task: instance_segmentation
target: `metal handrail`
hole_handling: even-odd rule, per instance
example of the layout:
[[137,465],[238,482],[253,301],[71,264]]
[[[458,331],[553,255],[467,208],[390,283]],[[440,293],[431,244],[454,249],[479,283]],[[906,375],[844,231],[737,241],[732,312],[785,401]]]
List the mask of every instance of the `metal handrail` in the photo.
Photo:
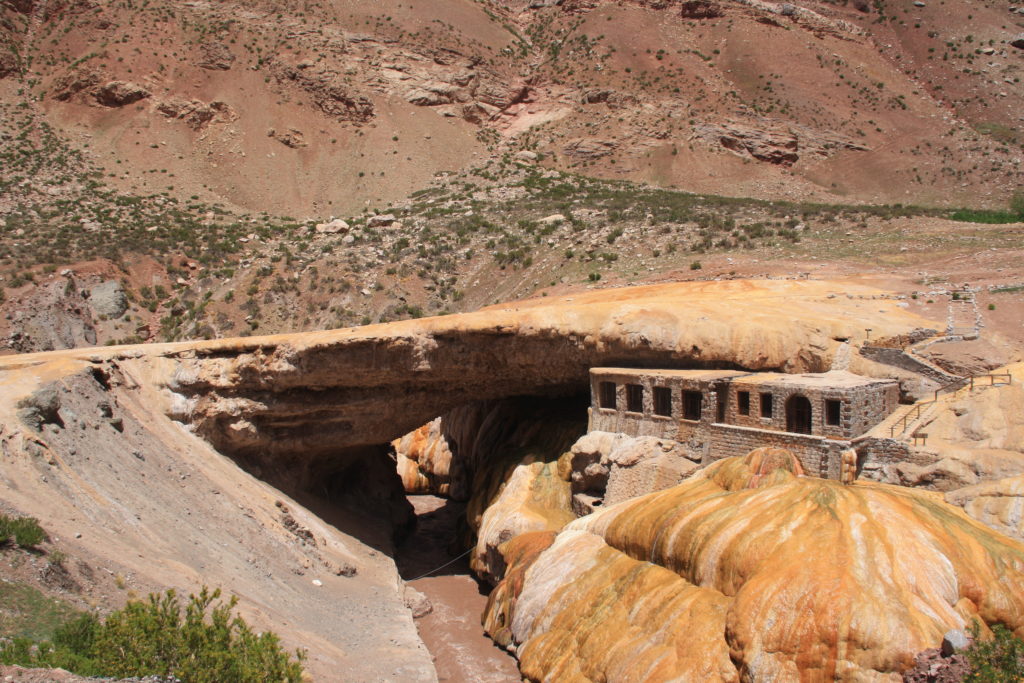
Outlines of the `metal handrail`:
[[[890,426],[890,438],[894,438],[897,432],[901,434],[905,432],[908,425],[914,420],[918,418],[925,407],[935,404],[941,394],[954,392],[968,385],[972,391],[976,385],[976,380],[990,379],[988,386],[994,386],[997,379],[1006,379],[1005,384],[1012,384],[1012,373],[990,373],[984,375],[974,376],[957,380],[936,389],[932,400],[915,404],[913,408],[899,420]],[[981,387],[986,385],[977,384]]]
[[924,407],[934,404],[936,402],[934,399],[926,402],[915,404],[913,408],[897,422],[890,426],[890,438],[895,438],[897,431],[901,434],[906,430],[908,424],[919,417],[921,412]]

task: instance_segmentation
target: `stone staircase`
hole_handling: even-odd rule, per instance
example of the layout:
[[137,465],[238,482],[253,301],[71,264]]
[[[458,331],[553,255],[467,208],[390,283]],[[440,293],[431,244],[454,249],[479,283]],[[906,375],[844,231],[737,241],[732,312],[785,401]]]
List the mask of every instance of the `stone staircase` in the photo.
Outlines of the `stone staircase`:
[[845,371],[849,369],[850,362],[852,354],[852,348],[850,342],[844,342],[837,348],[829,371]]
[[871,431],[880,438],[890,438],[900,440],[910,440],[915,432],[921,427],[929,423],[935,416],[937,412],[937,401],[931,401],[899,405],[895,411],[888,416]]
[[974,291],[966,289],[951,292],[948,308],[946,335],[960,337],[964,339],[976,339],[980,333],[981,319]]

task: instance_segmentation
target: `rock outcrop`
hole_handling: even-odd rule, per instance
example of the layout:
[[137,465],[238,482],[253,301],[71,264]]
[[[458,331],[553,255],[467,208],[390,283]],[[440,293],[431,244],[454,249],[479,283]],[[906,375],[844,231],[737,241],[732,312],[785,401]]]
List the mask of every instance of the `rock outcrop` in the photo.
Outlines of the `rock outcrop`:
[[975,619],[984,624],[1003,624],[1024,636],[1024,546],[976,522],[932,493],[872,483],[843,484],[799,475],[799,463],[790,455],[763,452],[716,462],[678,486],[603,509],[569,524],[561,533],[524,534],[502,547],[510,570],[489,601],[484,625],[498,643],[515,647],[524,676],[531,680],[795,680],[799,678],[900,680],[900,673],[914,666],[916,653],[940,645],[947,631],[965,628]]
[[768,119],[755,119],[748,121],[729,120],[721,123],[704,123],[695,127],[695,137],[739,155],[778,165],[791,166],[804,157],[826,158],[841,150],[867,151],[868,147],[850,138],[829,132],[814,130],[804,126],[788,125]]
[[59,101],[69,101],[78,96],[89,97],[95,103],[106,107],[115,108],[122,107],[150,97],[150,91],[145,87],[136,83],[119,80],[107,80],[103,72],[95,68],[87,67],[73,67],[54,80],[52,88],[54,97]]
[[80,289],[78,283],[71,279],[60,278],[43,284],[17,297],[19,303],[17,311],[10,316],[6,344],[18,352],[48,351],[72,348],[96,343],[96,321],[89,301],[84,295],[88,292]]
[[[164,373],[158,380],[176,397],[169,411],[209,440],[214,447],[268,477],[275,472],[294,481],[321,479],[325,468],[338,473],[369,450],[382,451],[390,441],[457,407],[512,396],[554,397],[589,394],[589,367],[621,363],[687,367],[738,366],[754,370],[821,371],[829,368],[839,339],[855,338],[866,326],[891,337],[930,323],[881,297],[881,292],[844,283],[777,281],[728,281],[683,283],[586,293],[560,299],[538,299],[466,314],[335,331],[119,349],[77,351],[83,357],[116,359],[127,353]],[[860,374],[888,371],[856,358]]]
[[228,45],[218,42],[209,42],[201,45],[199,49],[200,54],[200,58],[197,64],[201,68],[209,70],[220,70],[225,71],[230,69],[235,61],[235,57]]
[[[441,432],[443,418],[439,417],[400,438],[393,441],[392,446],[395,452],[398,473],[402,480],[404,491],[414,494],[434,494],[449,496],[455,491],[465,496],[465,480],[453,489],[451,475],[453,466],[451,448]],[[461,462],[456,465],[461,469]]]
[[622,434],[594,431],[579,439],[571,448],[572,508],[578,516],[589,514],[602,505],[612,505],[648,493],[675,486],[699,468],[700,463],[690,459],[690,451],[677,442],[648,437],[632,437]]
[[[934,490],[955,495],[949,500],[965,506],[969,514],[979,513],[981,520],[1000,530],[1007,529],[1007,520],[1013,518],[1013,506],[995,505],[1011,516],[1000,519],[1001,513],[981,512],[991,504],[996,489],[984,487],[984,483],[1024,476],[1024,364],[1018,363],[999,369],[999,380],[978,378],[973,389],[966,386],[953,393],[941,395],[937,403],[926,410],[924,419],[913,431],[927,435],[924,445],[908,446],[909,457],[900,462],[886,463],[870,476],[879,481]],[[1007,481],[1007,504],[1017,498],[1012,481]],[[987,502],[966,506],[966,502],[979,495]],[[963,497],[955,493],[961,488],[965,491]]]
[[121,282],[114,280],[107,280],[92,287],[89,291],[89,302],[93,310],[97,315],[112,319],[121,317],[127,309],[128,305],[127,297]]
[[207,103],[197,100],[173,99],[161,102],[157,106],[157,111],[168,118],[181,120],[194,130],[200,130],[212,123],[227,123],[238,119],[238,114],[227,103],[220,101],[214,101]]
[[370,121],[375,116],[375,107],[368,97],[356,91],[338,75],[329,71],[303,64],[293,65],[281,62],[276,62],[271,65],[271,72],[279,84],[296,86],[308,94],[317,108],[329,117],[338,121],[360,124]]
[[[365,491],[362,500],[296,491],[293,497],[254,478],[163,414],[166,396],[152,381],[152,367],[97,364],[61,356],[9,357],[0,369],[3,389],[0,399],[0,489],[6,510],[37,517],[62,551],[120,577],[127,590],[144,595],[171,587],[186,595],[203,585],[218,586],[240,598],[239,612],[259,630],[271,629],[281,635],[285,648],[303,647],[310,653],[306,666],[314,680],[333,680],[341,669],[353,680],[398,680],[431,683],[437,680],[429,655],[417,635],[412,616],[427,608],[420,601],[407,605],[400,590],[401,578],[387,552],[391,530],[386,514],[387,478],[377,483],[356,470],[347,474]],[[115,607],[121,598],[115,594],[103,606]],[[375,470],[374,462],[367,458],[360,469]]]
[[475,546],[469,562],[477,576],[494,584],[504,573],[504,563],[497,547],[523,531],[558,530],[575,518],[571,507],[569,446],[586,430],[586,401],[567,399],[514,399],[473,403],[451,411],[392,443],[405,491],[416,493],[434,493],[468,501],[466,519],[470,540]]
[[0,52],[0,80],[20,73],[21,67],[20,60],[18,54],[8,49],[2,49]]
[[149,90],[136,83],[115,80],[98,87],[93,94],[96,101],[103,106],[115,108],[125,106],[137,102],[150,96]]
[[945,493],[945,501],[963,508],[967,514],[994,529],[1024,542],[1024,475],[980,483]]

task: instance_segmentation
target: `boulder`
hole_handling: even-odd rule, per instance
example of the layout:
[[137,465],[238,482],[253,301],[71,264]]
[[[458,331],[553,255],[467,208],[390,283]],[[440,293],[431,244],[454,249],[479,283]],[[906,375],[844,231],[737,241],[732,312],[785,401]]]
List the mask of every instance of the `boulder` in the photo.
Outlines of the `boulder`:
[[350,228],[349,224],[345,221],[341,219],[333,219],[327,222],[316,224],[315,229],[316,232],[322,234],[330,234],[347,233]]
[[580,516],[589,514],[599,507],[613,504],[678,484],[699,468],[700,457],[678,442],[650,437],[631,437],[624,434],[594,431],[580,438],[571,448],[571,483],[573,511]]
[[101,105],[114,108],[128,105],[150,96],[150,92],[142,86],[131,82],[115,80],[107,83],[96,90],[93,98]]
[[[442,431],[442,418],[438,417],[419,428],[392,442],[397,464],[398,473],[402,480],[404,489],[407,493],[420,494],[432,494],[448,496],[452,494],[453,457],[450,445]],[[455,461],[454,465],[457,470],[462,463]]]
[[212,70],[229,70],[232,66],[236,58],[227,45],[219,42],[210,42],[202,44],[199,49],[200,55],[197,65],[203,69]]
[[305,141],[304,134],[299,130],[294,128],[290,128],[284,131],[278,131],[275,129],[269,129],[267,135],[288,147],[294,149],[305,148],[309,144]]
[[953,629],[945,633],[941,646],[941,652],[944,657],[949,657],[957,652],[965,649],[970,646],[972,640],[969,634],[963,629]]
[[381,214],[379,215],[371,216],[367,222],[368,227],[385,227],[390,225],[396,221],[396,217],[392,214]]
[[1024,50],[1024,33],[1020,33],[1010,40],[1010,45],[1016,48]]
[[407,583],[404,587],[404,602],[406,606],[412,613],[413,618],[418,619],[430,614],[433,610],[432,604],[428,597]]
[[17,416],[24,424],[37,432],[46,424],[63,424],[60,417],[61,399],[58,387],[54,384],[48,384],[38,389],[29,396],[19,401],[17,405]]
[[710,0],[685,0],[681,5],[680,11],[682,18],[699,19],[703,19],[714,18],[723,16],[724,12],[719,4]]
[[98,315],[111,319],[120,318],[128,308],[128,301],[123,287],[119,281],[109,280],[94,286],[90,289],[89,303],[94,312]]

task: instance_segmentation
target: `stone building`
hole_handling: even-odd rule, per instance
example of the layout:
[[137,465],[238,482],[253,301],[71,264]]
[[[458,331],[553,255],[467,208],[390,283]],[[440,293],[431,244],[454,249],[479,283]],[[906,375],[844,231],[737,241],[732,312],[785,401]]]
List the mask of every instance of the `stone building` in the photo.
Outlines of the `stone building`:
[[894,410],[899,398],[898,381],[863,377],[846,372],[807,374],[757,373],[727,370],[665,370],[614,368],[592,368],[591,373],[592,404],[589,413],[589,430],[619,432],[634,436],[650,436],[679,441],[705,464],[725,457],[743,455],[760,446],[775,446],[789,449],[800,458],[806,472],[828,478],[839,478],[842,451],[858,447],[858,440]]

